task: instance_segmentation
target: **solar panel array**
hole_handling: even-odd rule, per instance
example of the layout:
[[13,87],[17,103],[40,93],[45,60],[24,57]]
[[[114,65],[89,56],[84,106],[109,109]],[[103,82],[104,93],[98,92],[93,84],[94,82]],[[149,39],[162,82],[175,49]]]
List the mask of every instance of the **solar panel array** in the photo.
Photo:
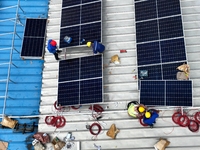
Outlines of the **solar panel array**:
[[46,26],[47,19],[27,19],[25,29],[24,36],[21,53],[21,57],[25,59],[26,58],[41,58],[43,57],[44,43],[45,38]]
[[141,85],[140,96],[140,103],[144,104],[144,105],[163,106],[192,106],[192,81],[179,81],[167,80],[169,81],[161,80],[159,81],[141,80],[140,87]]
[[135,0],[135,6],[136,28],[136,34],[137,52],[137,56],[138,70],[142,70],[145,68],[150,69],[157,70],[157,73],[153,73],[149,76],[143,79],[149,80],[164,79],[174,79],[175,75],[173,71],[167,78],[163,72],[166,71],[166,64],[168,64],[167,67],[172,68],[177,65],[177,61],[182,63],[186,62],[186,56],[184,39],[182,21],[181,13],[180,4],[179,0],[169,0],[171,1],[163,0],[151,0],[141,1]]
[[[80,40],[84,39],[87,41],[92,41],[96,40],[100,42],[101,42],[101,38],[102,18],[102,4],[101,0],[78,0],[74,1],[70,0],[63,0],[62,5],[61,25],[60,32],[60,48],[70,47],[74,46],[78,46],[82,44]],[[70,37],[73,39],[71,43],[67,44],[64,40],[65,35],[66,36]]]
[[86,104],[95,103],[99,103],[103,101],[103,90],[102,86],[103,82],[102,65],[102,55],[94,55],[92,56],[83,57],[65,60],[61,60],[59,63],[59,69],[58,90],[58,104],[63,105],[61,106],[75,105]]

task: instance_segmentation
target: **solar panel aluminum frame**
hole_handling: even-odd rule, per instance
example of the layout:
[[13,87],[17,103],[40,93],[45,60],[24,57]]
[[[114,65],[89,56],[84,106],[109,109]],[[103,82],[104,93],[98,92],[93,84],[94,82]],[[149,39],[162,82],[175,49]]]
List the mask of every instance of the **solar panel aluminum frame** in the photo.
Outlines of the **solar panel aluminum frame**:
[[[104,101],[104,90],[103,85],[104,81],[103,74],[103,54],[97,54],[97,55],[101,55],[101,59],[102,63],[101,62],[102,68],[101,76],[102,80],[102,102],[94,103],[81,104],[80,101],[80,82],[79,83],[79,104],[76,105],[81,105],[96,104],[102,104]],[[93,56],[95,57],[96,55],[87,55],[89,56],[77,57],[79,58],[79,62],[81,58]],[[59,87],[59,83],[63,83],[72,82],[70,81],[65,81],[61,82],[58,82],[58,85]],[[78,59],[76,58],[68,58],[70,59],[60,60],[62,61],[74,59]],[[86,80],[84,79],[80,79],[80,72],[79,73],[79,80],[77,81],[81,81]],[[59,93],[59,92],[57,89],[57,98]],[[93,79],[97,79],[101,77],[95,77],[97,78],[93,78]],[[59,70],[58,72],[58,78],[59,76]],[[72,105],[66,105],[69,106],[74,106]],[[80,67],[79,66],[79,71],[80,71]],[[92,79],[90,78],[89,78],[87,79]],[[80,66],[80,61],[79,64]],[[64,106],[66,106],[65,104]]]
[[[164,106],[163,110],[164,109],[168,110],[168,108],[181,107],[179,106],[167,106],[166,103],[166,81],[177,81],[179,80],[144,80],[147,81],[161,81],[165,82],[165,105],[157,105],[159,107],[160,107]],[[191,86],[192,90],[191,88],[192,96],[192,106],[181,106],[184,107],[193,107],[194,106],[193,95],[193,81],[191,80],[185,80],[187,81],[191,81],[191,84],[192,88]],[[141,92],[139,95],[139,103],[141,103],[140,98]],[[149,106],[156,106],[156,105],[146,105]],[[141,79],[139,82],[140,86],[141,84]],[[179,81],[181,82],[186,82],[184,81]]]
[[[91,4],[93,3],[100,2],[101,2],[101,20],[99,21],[92,22],[81,24],[74,25],[70,26],[66,26],[69,27],[73,27],[77,26],[86,25],[88,24],[101,22],[101,37],[100,42],[102,42],[102,12],[103,8],[102,10],[103,4],[102,5],[103,1],[104,0],[97,0],[97,1],[85,3],[84,4],[80,3],[82,4],[76,5],[74,5],[66,7],[62,7],[62,10],[66,8],[70,8],[75,6],[79,6],[80,5],[82,8],[82,5]],[[62,49],[71,48],[82,47],[86,47],[86,44],[80,44],[81,40],[80,37],[81,37],[80,33],[81,35],[81,31],[79,27],[79,45],[72,46],[60,47],[60,40],[61,40],[59,37],[59,48]],[[60,19],[61,17],[60,24],[60,32],[61,34],[61,29],[67,28],[66,27],[65,25],[65,27],[61,27],[62,16],[62,12],[61,10]],[[73,41],[73,37],[71,37],[72,39]]]
[[[24,38],[23,38],[22,42],[20,55],[21,59],[44,59],[45,47],[46,33],[46,28],[45,29],[44,38],[43,36],[44,40],[43,49],[42,47],[43,51],[42,49],[42,55],[37,57],[35,56],[23,56],[22,54],[22,50]],[[47,19],[45,18],[26,18],[26,22],[28,19],[42,19],[46,20],[46,25],[47,27]],[[33,36],[24,36],[25,35],[25,31],[26,25],[24,29],[24,34],[23,37],[28,37],[37,38]],[[40,38],[42,38],[41,36]]]

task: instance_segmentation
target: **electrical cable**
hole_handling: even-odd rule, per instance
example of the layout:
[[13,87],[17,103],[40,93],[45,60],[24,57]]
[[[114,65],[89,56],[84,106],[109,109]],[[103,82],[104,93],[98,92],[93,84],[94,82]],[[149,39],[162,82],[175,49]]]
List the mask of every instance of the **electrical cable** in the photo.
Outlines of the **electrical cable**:
[[164,111],[161,117],[164,122],[167,122],[172,124],[172,129],[169,133],[163,132],[163,133],[167,135],[171,134],[174,130],[174,126],[172,122],[164,120],[163,118],[165,111]]

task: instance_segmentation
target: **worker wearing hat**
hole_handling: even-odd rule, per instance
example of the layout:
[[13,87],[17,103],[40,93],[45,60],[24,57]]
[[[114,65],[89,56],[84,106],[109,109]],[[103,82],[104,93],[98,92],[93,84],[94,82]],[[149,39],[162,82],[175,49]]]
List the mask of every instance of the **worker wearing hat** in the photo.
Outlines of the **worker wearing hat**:
[[148,125],[152,128],[154,126],[152,125],[156,123],[156,119],[159,117],[158,112],[159,111],[153,110],[148,110],[150,111],[146,111],[144,116],[143,117],[143,122]]
[[146,107],[142,104],[137,103],[139,102],[133,101],[131,102],[127,105],[128,109],[128,115],[134,118],[140,118],[138,117],[143,116],[146,110]]
[[99,51],[99,53],[103,53],[104,49],[105,51],[105,46],[97,41],[92,42],[94,43],[90,42],[87,42],[86,46],[87,44],[87,47],[92,47],[94,55],[95,53],[96,55]]
[[57,42],[54,40],[50,39],[48,42],[47,48],[49,52],[54,54],[56,60],[57,60],[61,59],[58,57],[58,53],[63,52],[60,50],[58,50],[57,46]]

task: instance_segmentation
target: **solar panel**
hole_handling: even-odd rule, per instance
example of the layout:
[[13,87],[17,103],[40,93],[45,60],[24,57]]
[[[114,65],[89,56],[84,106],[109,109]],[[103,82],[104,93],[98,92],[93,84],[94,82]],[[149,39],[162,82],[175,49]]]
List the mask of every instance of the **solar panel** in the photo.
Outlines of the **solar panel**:
[[28,19],[30,18],[26,19],[26,24],[25,28],[24,37],[22,45],[21,54],[22,59],[40,59],[43,57],[44,43],[45,38],[46,26],[47,19]]
[[46,26],[47,19],[28,19],[27,18],[26,23],[25,29],[24,36],[35,37],[43,37],[45,36]]
[[102,72],[102,55],[94,55],[92,56],[83,57],[65,60],[61,60],[59,63],[59,67],[58,92],[58,104],[65,105],[78,105],[83,104],[98,103],[103,101],[103,84],[102,79],[103,81]]
[[44,38],[34,38],[24,37],[23,42],[21,53],[21,57],[26,58],[26,57],[30,57],[35,58],[43,56],[44,42]]
[[81,2],[81,0],[63,0],[62,3],[62,7],[68,7],[66,6],[70,7],[68,6],[79,5]]
[[[138,21],[150,19],[155,18],[157,17],[156,4],[156,0],[147,0],[149,1],[145,1],[141,3],[142,2],[136,3],[135,4],[135,9],[136,21]],[[144,11],[141,11],[142,10]]]
[[[96,40],[100,42],[101,42],[102,22],[101,24],[102,16],[102,1],[95,0],[85,0],[74,2],[73,2],[69,0],[63,0],[62,13],[61,19],[60,38],[60,42],[59,47],[62,48],[68,47],[79,46],[82,44],[80,40],[84,39],[87,41],[92,41]],[[64,42],[64,38],[65,36],[69,36],[73,39],[72,43],[68,44]],[[69,3],[69,5],[66,4]]]
[[149,41],[157,40],[159,39],[158,32],[158,27],[157,20],[152,20],[154,21],[149,21],[136,23],[136,32],[137,40],[136,38],[137,43]]
[[138,64],[139,66],[144,65],[152,64],[161,63],[160,56],[160,51],[159,42],[153,42],[151,43],[137,44],[137,48]]
[[158,13],[158,17],[172,16],[173,15],[181,14],[180,5],[180,4],[179,0],[157,0]]
[[138,67],[138,73],[142,70],[147,70],[148,72],[148,76],[145,77],[141,77],[140,73],[138,76],[139,79],[146,80],[162,80],[162,70],[161,65],[154,65],[152,66],[153,65],[149,66]]
[[163,106],[192,106],[192,81],[167,81],[164,80],[160,81],[141,81],[140,86],[141,86],[140,95],[140,103],[144,104],[144,105]]

